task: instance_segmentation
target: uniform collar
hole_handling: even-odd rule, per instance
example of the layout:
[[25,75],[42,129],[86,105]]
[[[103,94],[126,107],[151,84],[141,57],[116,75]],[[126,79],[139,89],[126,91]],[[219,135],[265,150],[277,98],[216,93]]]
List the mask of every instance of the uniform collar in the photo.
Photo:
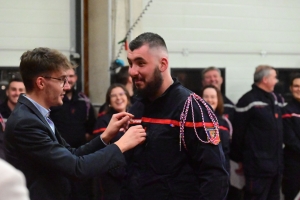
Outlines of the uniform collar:
[[252,84],[252,89],[253,89],[262,93],[265,95],[270,96],[271,95],[272,97],[272,92],[268,92],[260,88],[255,84]]
[[[173,82],[166,90],[161,96],[154,100],[155,102],[158,99],[162,98],[164,96],[171,90],[181,84],[178,80],[177,78],[172,78],[173,80]],[[141,95],[136,95],[135,98],[137,101],[150,102],[148,98],[140,96]]]

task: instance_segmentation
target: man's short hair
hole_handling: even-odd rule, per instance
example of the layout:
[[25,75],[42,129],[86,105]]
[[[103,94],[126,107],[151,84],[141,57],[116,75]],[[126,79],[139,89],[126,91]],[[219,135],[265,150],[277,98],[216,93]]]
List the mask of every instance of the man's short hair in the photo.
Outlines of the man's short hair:
[[270,75],[271,70],[275,70],[275,68],[271,66],[267,65],[260,65],[256,67],[254,75],[254,83],[260,83],[264,77],[268,76],[269,75]]
[[205,74],[210,71],[218,71],[218,72],[221,77],[221,72],[219,68],[213,66],[209,66],[211,67],[208,67],[202,70],[202,79],[204,79]]
[[133,51],[136,49],[137,49],[146,44],[149,45],[149,48],[159,47],[164,49],[164,50],[168,51],[167,48],[166,44],[163,38],[159,35],[155,33],[147,32],[140,35],[130,42],[129,47],[130,50]]
[[125,85],[127,84],[129,76],[129,71],[128,73],[129,67],[130,66],[126,66],[122,67],[116,75],[116,83],[119,83]]
[[19,77],[13,77],[15,78],[11,78],[8,83],[6,90],[8,90],[9,89],[12,82],[23,82],[23,80]]
[[75,70],[79,65],[76,61],[72,60],[71,59],[70,64],[71,64],[73,69]]
[[60,69],[67,70],[73,68],[66,56],[61,53],[57,50],[43,47],[39,47],[32,50],[29,50],[23,53],[20,59],[21,59],[20,66],[20,71],[25,87],[28,92],[32,91],[34,87],[34,79],[38,77],[39,76],[49,76],[49,74],[57,71],[62,70]]

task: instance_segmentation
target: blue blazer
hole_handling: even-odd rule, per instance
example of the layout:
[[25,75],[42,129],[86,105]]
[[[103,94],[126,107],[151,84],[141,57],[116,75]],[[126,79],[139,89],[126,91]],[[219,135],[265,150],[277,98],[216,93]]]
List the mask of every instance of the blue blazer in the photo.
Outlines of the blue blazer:
[[15,167],[23,172],[26,178],[27,186],[29,190],[31,200],[39,199],[52,200],[67,199],[70,193],[70,186],[69,181],[86,178],[97,177],[104,173],[116,173],[117,169],[125,165],[125,160],[123,155],[119,149],[115,144],[105,146],[98,136],[88,143],[76,149],[71,147],[65,141],[56,130],[54,135],[50,127],[38,109],[24,96],[20,95],[18,102],[14,110],[8,119],[4,137],[5,145],[5,150],[7,161]]

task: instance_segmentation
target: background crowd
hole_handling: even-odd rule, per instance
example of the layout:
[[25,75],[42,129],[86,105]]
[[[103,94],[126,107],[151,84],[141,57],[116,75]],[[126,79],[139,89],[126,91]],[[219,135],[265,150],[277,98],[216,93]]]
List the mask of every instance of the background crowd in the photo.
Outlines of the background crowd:
[[[176,127],[173,117],[180,114],[177,107],[183,108],[183,102],[177,104],[173,100],[180,101],[189,97],[189,92],[182,89],[179,82],[171,77],[168,70],[168,62],[166,46],[161,38],[156,35],[140,35],[131,45],[128,55],[129,66],[122,67],[116,75],[115,82],[107,90],[105,102],[97,111],[83,92],[76,90],[76,63],[72,63],[72,67],[66,67],[62,88],[65,93],[61,104],[48,103],[50,111],[50,118],[54,123],[57,131],[65,141],[61,145],[68,144],[74,148],[80,149],[100,138],[104,144],[102,148],[120,140],[128,129],[118,124],[118,130],[111,134],[108,142],[102,140],[102,136],[110,131],[109,124],[115,114],[128,112],[134,114],[134,119],[143,121],[136,123],[142,125],[147,133],[147,141],[139,146],[140,140],[126,150],[125,157],[129,173],[124,177],[120,171],[113,173],[107,169],[89,176],[83,170],[94,169],[90,167],[74,169],[74,174],[68,173],[71,178],[69,199],[118,199],[121,192],[123,199],[163,199],[193,199],[200,193],[220,195],[226,194],[215,198],[219,199],[280,199],[281,190],[285,199],[290,200],[294,199],[300,190],[300,74],[292,73],[289,85],[293,97],[291,102],[285,102],[281,95],[274,93],[274,88],[277,82],[277,73],[274,67],[267,65],[259,65],[254,69],[252,89],[243,95],[235,104],[219,90],[224,81],[219,69],[215,67],[209,67],[203,70],[201,79],[203,87],[199,95],[206,101],[200,103],[200,109],[205,110],[203,115],[199,114],[198,121],[203,123],[214,122],[209,111],[211,110],[218,122],[218,131],[220,138],[220,145],[208,144],[200,146],[191,140],[196,140],[200,143],[195,137],[186,136],[187,150],[176,156],[171,150],[175,145],[174,138],[162,134],[177,132],[172,128]],[[20,94],[33,89],[23,84],[22,79],[15,78],[9,82],[6,93],[7,99],[0,106],[1,131],[0,136],[0,157],[5,160],[4,148],[11,151],[3,139],[7,121],[15,107]],[[199,179],[206,179],[208,184],[223,183],[220,187],[200,189],[195,186],[197,181],[193,177],[189,168],[193,169]],[[143,56],[136,58],[136,54],[156,56],[160,63],[147,72],[142,67],[148,65]],[[231,183],[228,192],[226,183],[231,181],[226,176],[245,177],[245,184],[238,189]],[[85,160],[99,149],[89,149],[85,153],[71,155],[81,165],[85,165]],[[118,160],[120,167],[126,162],[120,158],[116,159],[112,155],[112,162],[103,157],[109,169]],[[136,91],[143,84],[140,75],[145,79],[158,83]],[[213,131],[200,127],[196,127],[201,140],[201,133],[210,135]],[[9,152],[9,163],[22,164],[13,159],[14,155]],[[214,157],[211,152],[223,152],[224,156]],[[235,162],[238,167],[232,171],[230,162]],[[166,183],[170,189],[170,194],[166,195]],[[189,189],[196,193],[181,192]],[[194,134],[186,126],[186,132]],[[159,139],[155,132],[162,133]],[[147,194],[152,194],[151,198],[146,198]],[[55,79],[52,75],[46,78]],[[184,162],[191,164],[185,167]],[[179,171],[186,174],[178,175]],[[148,48],[144,54],[143,48]],[[205,171],[207,176],[199,171]],[[24,176],[20,174],[23,183]],[[186,181],[187,177],[193,182]],[[162,174],[167,181],[163,181]],[[43,184],[42,180],[36,184]],[[152,121],[160,118],[161,121]],[[54,172],[49,171],[49,176]],[[59,171],[58,167],[53,168]],[[188,115],[187,120],[191,120]],[[133,150],[128,150],[136,146]],[[171,120],[166,122],[162,120]],[[176,177],[185,177],[180,179]]]

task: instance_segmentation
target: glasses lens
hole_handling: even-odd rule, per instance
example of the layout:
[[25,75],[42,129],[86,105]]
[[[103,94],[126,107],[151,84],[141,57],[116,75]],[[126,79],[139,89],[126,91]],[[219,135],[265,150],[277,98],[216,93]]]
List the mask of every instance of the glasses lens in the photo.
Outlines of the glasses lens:
[[64,87],[67,81],[67,78],[63,78],[62,81],[63,79],[62,86],[63,87]]

